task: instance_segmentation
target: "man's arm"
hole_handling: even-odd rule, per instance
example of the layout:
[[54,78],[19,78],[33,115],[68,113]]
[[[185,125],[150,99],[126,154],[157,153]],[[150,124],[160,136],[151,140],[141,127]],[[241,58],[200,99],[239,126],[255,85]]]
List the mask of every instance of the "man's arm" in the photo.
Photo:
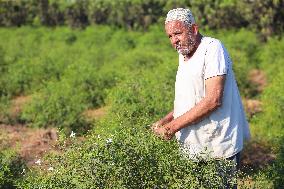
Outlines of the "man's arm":
[[174,119],[173,115],[173,111],[172,111],[168,113],[165,117],[154,123],[151,127],[153,129],[160,127],[170,122]]
[[197,123],[203,119],[210,114],[219,107],[221,106],[222,102],[223,93],[225,80],[225,75],[221,75],[223,76],[217,76],[210,78],[205,81],[205,86],[206,94],[204,98],[191,109],[181,116],[173,120],[161,128],[156,129],[155,132],[156,134],[161,136],[165,139],[171,139],[175,133],[183,128]]

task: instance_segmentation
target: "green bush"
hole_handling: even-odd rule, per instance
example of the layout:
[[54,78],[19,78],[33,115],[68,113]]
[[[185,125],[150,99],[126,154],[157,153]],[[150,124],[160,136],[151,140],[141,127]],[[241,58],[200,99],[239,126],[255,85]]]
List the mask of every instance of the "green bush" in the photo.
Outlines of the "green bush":
[[0,96],[0,124],[3,123],[8,123],[10,121],[9,118],[9,108],[11,103],[9,98],[6,96]]
[[[4,59],[7,65],[6,70],[2,77],[6,93],[13,97],[22,94],[27,94],[44,86],[46,81],[50,79],[58,79],[66,66],[73,57],[71,56],[75,54],[63,43],[58,42],[55,49],[53,40],[47,39],[52,37],[52,34],[43,34],[46,32],[52,32],[49,30],[44,30],[43,28],[30,32],[32,28],[25,28],[13,31],[10,35],[6,36],[7,43],[1,41],[1,45],[4,49]],[[7,35],[4,28],[2,34]],[[70,56],[64,56],[67,52]],[[24,38],[21,36],[27,36]]]
[[249,74],[252,69],[258,69],[260,66],[259,54],[258,53],[265,44],[260,42],[256,34],[250,31],[242,29],[237,32],[220,31],[212,34],[221,40],[228,51],[230,55],[233,62],[233,68],[238,85],[240,91],[242,96],[248,98],[253,98],[258,97],[259,93],[256,88],[257,86],[250,82],[249,78]]
[[262,109],[262,113],[258,114],[254,117],[253,124],[255,128],[254,129],[258,132],[255,132],[259,135],[265,136],[271,140],[277,140],[277,136],[278,137],[284,136],[284,121],[282,117],[284,113],[284,99],[282,94],[284,93],[284,86],[282,81],[284,80],[283,68],[279,69],[278,67],[279,74],[275,75],[271,83],[266,88],[261,97],[261,100],[263,104]]
[[81,114],[83,110],[87,108],[86,95],[80,88],[75,88],[67,82],[50,82],[46,89],[41,93],[34,94],[31,102],[25,105],[22,115],[22,119],[27,122],[37,127],[48,127],[50,126],[64,128],[75,128],[79,129],[82,122]]
[[283,148],[284,140],[283,135],[282,135],[278,142],[280,143],[279,148],[277,156],[277,159],[267,172],[268,178],[272,178],[270,179],[273,180],[273,185],[274,183],[275,188],[281,188],[284,184],[284,180],[282,176],[284,173],[284,146]]
[[279,137],[283,136],[284,132],[284,123],[282,117],[284,113],[284,102],[283,95],[284,89],[283,82],[284,76],[283,71],[284,71],[282,66],[284,62],[284,59],[281,53],[284,50],[283,41],[284,40],[270,39],[266,45],[262,47],[258,53],[259,58],[260,62],[259,67],[266,73],[267,81],[266,87],[262,94],[260,95],[260,99],[262,103],[262,113],[256,115],[253,120],[252,123],[254,127],[253,128],[258,135],[265,136],[274,141]]
[[84,122],[82,112],[90,107],[97,107],[104,104],[104,100],[106,93],[106,89],[115,84],[113,78],[104,76],[102,77],[97,69],[88,63],[79,61],[81,62],[77,64],[72,64],[67,67],[60,81],[52,81],[47,84],[46,88],[37,93],[31,103],[26,105],[23,112],[22,118],[27,121],[32,123],[33,125],[42,127],[53,126],[68,129],[72,129],[76,131],[88,129],[84,127]]
[[257,55],[259,56],[260,64],[260,68],[265,71],[266,74],[269,81],[273,80],[278,73],[280,72],[279,68],[280,68],[284,61],[284,57],[283,57],[282,53],[284,49],[284,39],[272,38],[270,38],[264,46],[258,51]]
[[5,189],[11,189],[16,188],[16,182],[22,177],[24,172],[23,172],[26,168],[26,167],[22,159],[17,155],[15,151],[7,149],[0,149],[0,188]]
[[[121,51],[131,48],[127,46],[133,45],[133,40],[127,35],[128,39],[119,31],[116,35],[112,35],[112,30],[108,27],[99,27],[86,29],[82,32],[78,31],[73,31],[67,28],[58,28],[54,29],[40,28],[34,29],[26,27],[18,30],[11,30],[2,28],[0,31],[3,36],[0,40],[1,52],[1,75],[0,83],[2,92],[11,97],[26,94],[30,94],[40,89],[44,88],[49,81],[59,81],[63,75],[64,70],[71,64],[82,61],[86,61],[98,69],[105,64],[113,60]],[[131,45],[128,45],[128,40],[130,40]],[[125,45],[126,46],[122,48],[121,45]]]
[[[184,188],[182,187],[191,188],[215,188],[222,187],[224,182],[219,172],[225,171],[231,166],[226,162],[209,160],[206,162],[193,162],[189,160],[179,152],[177,143],[173,141],[169,142],[165,142],[153,136],[149,131],[142,127],[121,123],[120,131],[105,135],[98,135],[94,134],[88,137],[84,144],[77,146],[75,145],[63,155],[59,156],[53,156],[44,162],[50,171],[44,170],[42,166],[31,172],[20,184],[20,188],[118,188]],[[112,127],[105,121],[103,127]],[[217,168],[220,163],[221,171]]]
[[112,105],[111,111],[112,111],[121,117],[122,120],[126,118],[133,124],[148,121],[153,121],[163,116],[167,113],[172,110],[173,103],[174,83],[174,76],[173,71],[169,67],[165,67],[162,69],[155,69],[158,71],[140,73],[138,79],[135,75],[129,78],[127,82],[122,83],[112,90],[108,96],[109,100]]

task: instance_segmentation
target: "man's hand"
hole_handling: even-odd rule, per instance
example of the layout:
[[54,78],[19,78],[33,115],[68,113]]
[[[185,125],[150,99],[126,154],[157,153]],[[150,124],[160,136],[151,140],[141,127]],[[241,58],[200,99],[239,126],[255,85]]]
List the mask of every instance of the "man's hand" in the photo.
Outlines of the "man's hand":
[[[166,140],[170,140],[173,137],[174,133],[170,133],[170,130],[167,128],[170,128],[168,124],[173,121],[174,117],[173,116],[173,111],[170,111],[165,117],[160,120],[156,122],[150,127],[154,134]],[[166,125],[168,125],[167,127],[163,127]]]
[[162,126],[160,123],[160,121],[157,121],[157,122],[151,125],[151,127],[150,127],[153,132],[158,128]]
[[171,131],[168,127],[156,125],[154,123],[153,126],[151,128],[155,135],[165,140],[171,140],[174,135],[173,131],[172,133]]

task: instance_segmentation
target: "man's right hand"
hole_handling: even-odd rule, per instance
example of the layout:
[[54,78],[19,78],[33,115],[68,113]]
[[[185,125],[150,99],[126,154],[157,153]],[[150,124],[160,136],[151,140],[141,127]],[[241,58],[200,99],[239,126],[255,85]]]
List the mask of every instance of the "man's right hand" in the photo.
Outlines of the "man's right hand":
[[155,130],[162,126],[160,123],[160,121],[157,121],[157,122],[151,125],[151,129],[154,133],[155,131]]

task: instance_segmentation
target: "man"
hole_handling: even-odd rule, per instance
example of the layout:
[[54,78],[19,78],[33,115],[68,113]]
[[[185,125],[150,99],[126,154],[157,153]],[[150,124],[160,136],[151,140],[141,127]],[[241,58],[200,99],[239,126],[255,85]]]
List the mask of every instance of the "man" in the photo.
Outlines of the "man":
[[188,9],[178,8],[169,11],[165,22],[165,30],[173,47],[179,52],[179,64],[176,77],[175,90],[174,110],[152,125],[152,129],[155,134],[164,139],[169,140],[175,135],[182,147],[190,157],[196,158],[205,154],[210,157],[234,160],[238,165],[240,151],[242,150],[244,140],[249,138],[250,134],[237,85],[232,68],[232,63],[227,51],[219,40],[201,35],[190,10]]

